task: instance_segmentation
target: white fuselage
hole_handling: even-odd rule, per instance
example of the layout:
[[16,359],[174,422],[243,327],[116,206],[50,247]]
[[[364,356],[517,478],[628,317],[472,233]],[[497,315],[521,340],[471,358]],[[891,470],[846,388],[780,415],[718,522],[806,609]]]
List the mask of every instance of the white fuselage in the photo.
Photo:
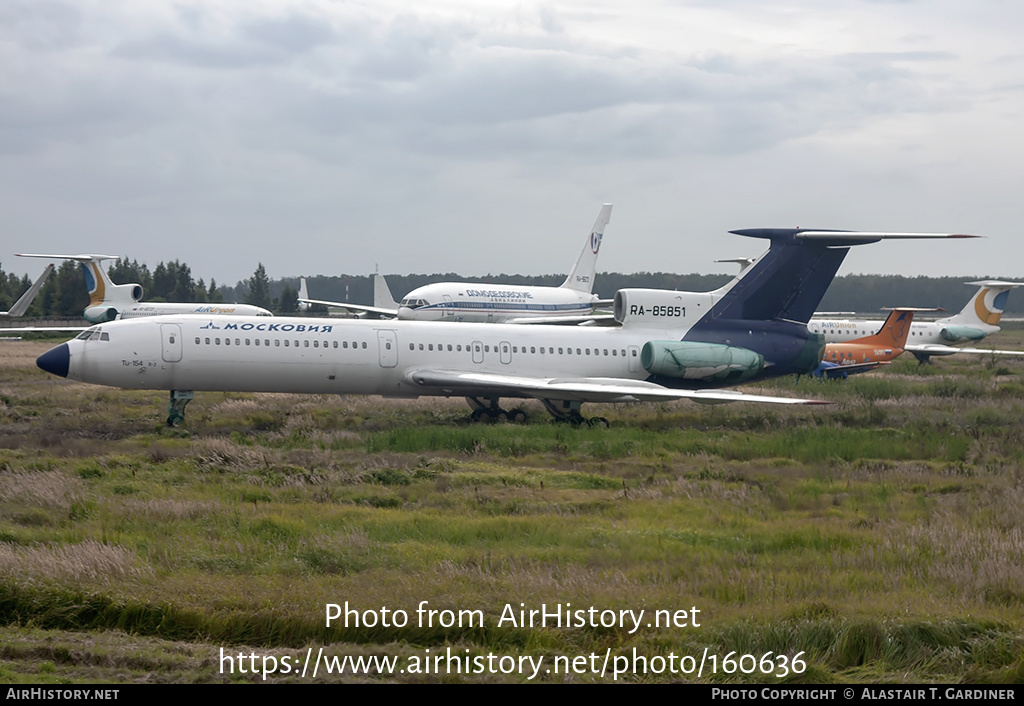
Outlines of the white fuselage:
[[525,286],[475,283],[439,283],[417,288],[404,297],[398,309],[398,318],[405,320],[498,323],[534,317],[578,317],[591,314],[598,300],[596,295],[564,287]]
[[[880,330],[884,322],[883,320],[860,320],[818,319],[814,318],[808,324],[808,331],[824,334],[826,343],[843,342],[875,334]],[[942,332],[950,325],[947,320],[931,321],[915,321],[911,325],[911,329],[906,342],[908,348],[915,345],[936,344],[947,346],[951,343],[950,338],[943,336]],[[999,331],[999,327],[978,322],[971,324],[972,328],[982,331],[988,336]]]
[[118,319],[132,319],[144,317],[184,314],[252,316],[272,316],[271,312],[260,307],[248,304],[170,303],[134,303],[118,306]]
[[452,392],[411,384],[409,374],[417,370],[474,371],[541,378],[603,377],[642,380],[649,375],[640,365],[640,349],[650,339],[679,338],[679,331],[593,327],[486,325],[326,319],[285,319],[283,324],[253,317],[227,319],[198,316],[168,316],[155,319],[108,323],[91,328],[70,342],[69,379],[128,388],[355,394],[378,394],[390,396],[448,395]]

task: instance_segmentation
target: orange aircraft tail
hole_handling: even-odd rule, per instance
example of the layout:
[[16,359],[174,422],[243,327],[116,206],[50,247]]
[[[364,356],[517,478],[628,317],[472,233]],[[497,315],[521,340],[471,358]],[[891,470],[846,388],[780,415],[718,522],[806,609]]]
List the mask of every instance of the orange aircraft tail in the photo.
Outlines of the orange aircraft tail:
[[855,340],[858,343],[887,348],[896,348],[901,349],[905,348],[914,314],[917,309],[905,308],[894,308],[889,315],[878,333]]

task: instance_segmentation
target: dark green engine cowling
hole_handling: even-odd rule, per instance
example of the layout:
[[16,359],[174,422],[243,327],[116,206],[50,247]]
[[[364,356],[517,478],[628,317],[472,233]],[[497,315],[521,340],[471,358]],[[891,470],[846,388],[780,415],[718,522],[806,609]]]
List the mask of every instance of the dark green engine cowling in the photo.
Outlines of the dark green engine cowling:
[[676,378],[694,380],[709,380],[738,382],[752,377],[764,368],[764,356],[748,349],[720,344],[683,341],[649,341],[643,347],[641,354],[641,364],[650,374]]
[[116,308],[110,306],[100,305],[87,307],[84,311],[83,316],[89,323],[103,323],[116,320],[118,312]]
[[793,361],[793,368],[792,372],[799,374],[810,373],[816,370],[821,363],[825,349],[825,335],[817,333],[809,333],[807,339],[806,343],[801,351]]
[[941,329],[940,334],[943,339],[952,342],[967,340],[977,341],[986,337],[986,332],[976,328],[964,326],[948,326]]

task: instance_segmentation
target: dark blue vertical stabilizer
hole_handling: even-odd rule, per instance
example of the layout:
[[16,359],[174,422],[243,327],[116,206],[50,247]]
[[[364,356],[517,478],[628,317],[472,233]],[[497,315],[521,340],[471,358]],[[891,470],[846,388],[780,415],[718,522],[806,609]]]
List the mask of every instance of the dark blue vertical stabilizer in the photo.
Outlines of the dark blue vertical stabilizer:
[[731,231],[743,235],[771,239],[770,248],[713,307],[709,323],[715,319],[768,321],[781,320],[800,322],[806,324],[814,313],[850,248],[831,242],[827,244],[800,240],[795,237],[799,231],[794,229],[755,229],[746,231]]

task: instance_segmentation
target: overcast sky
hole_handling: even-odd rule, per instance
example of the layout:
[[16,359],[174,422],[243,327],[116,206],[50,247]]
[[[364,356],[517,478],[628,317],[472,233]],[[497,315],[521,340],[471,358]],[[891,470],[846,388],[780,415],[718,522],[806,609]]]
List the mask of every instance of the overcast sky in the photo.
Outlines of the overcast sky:
[[615,203],[597,269],[612,271],[732,272],[714,259],[760,254],[765,242],[727,234],[730,229],[766,226],[978,233],[986,240],[879,244],[854,249],[840,272],[1024,277],[1024,137],[1024,3],[1008,0],[755,0],[586,0],[549,3],[453,0],[423,2],[295,0],[4,0],[0,5],[0,216],[3,269],[37,273],[38,264],[12,257],[15,252],[105,252],[148,263],[180,258],[200,277],[232,284],[263,262],[270,276],[432,272],[540,274],[569,271],[603,202]]

